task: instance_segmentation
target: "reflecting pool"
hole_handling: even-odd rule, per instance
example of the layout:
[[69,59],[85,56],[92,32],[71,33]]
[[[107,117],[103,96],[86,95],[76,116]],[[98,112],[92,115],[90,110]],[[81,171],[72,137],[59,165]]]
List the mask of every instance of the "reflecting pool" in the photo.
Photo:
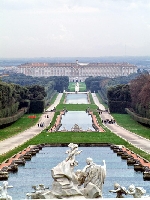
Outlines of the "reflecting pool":
[[72,94],[67,94],[66,100],[66,104],[89,104],[87,97],[87,94],[83,93],[70,93]]
[[[44,184],[47,187],[51,188],[52,183],[53,179],[51,177],[51,169],[66,158],[66,154],[65,153],[68,147],[45,147],[38,153],[32,157],[31,161],[27,161],[25,166],[20,166],[17,173],[10,173],[8,181],[9,185],[13,185],[13,188],[8,189],[8,194],[12,196],[14,200],[25,199],[27,193],[32,191],[32,185]],[[85,160],[88,157],[92,157],[94,162],[99,165],[103,165],[102,159],[106,161],[106,170],[107,172],[105,182],[103,188],[103,198],[115,198],[116,194],[110,193],[109,194],[109,190],[113,189],[114,182],[116,182],[123,186],[127,188],[130,184],[134,184],[136,186],[143,187],[147,191],[146,195],[150,195],[150,191],[149,189],[150,181],[143,181],[143,173],[135,171],[133,166],[129,166],[126,164],[126,160],[122,160],[120,156],[115,153],[108,147],[79,147],[79,150],[82,150],[82,153],[75,158],[78,162],[78,166],[74,168],[76,172],[77,169],[83,169],[86,164]],[[131,198],[132,196],[127,195],[126,198]],[[0,185],[3,185],[1,180]]]
[[95,131],[95,130],[92,126],[92,120],[91,115],[89,115],[84,111],[68,111],[68,112],[64,114],[66,115],[62,115],[62,118],[61,122],[62,126],[60,127],[59,131],[66,129],[66,130],[71,131],[72,128],[72,126],[73,128],[76,123],[80,128],[81,126],[82,130],[86,130],[91,129],[89,130]]

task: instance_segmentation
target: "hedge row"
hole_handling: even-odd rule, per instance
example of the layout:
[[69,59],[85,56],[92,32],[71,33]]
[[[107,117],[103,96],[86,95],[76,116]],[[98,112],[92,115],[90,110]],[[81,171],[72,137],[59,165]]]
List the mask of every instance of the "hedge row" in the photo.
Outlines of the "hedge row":
[[52,99],[57,92],[58,91],[54,90],[53,91],[49,96],[49,98],[46,97],[45,100],[45,106],[51,105],[50,104],[50,103]]
[[150,119],[141,117],[136,114],[136,113],[132,111],[128,108],[125,109],[126,111],[134,120],[143,124],[150,125]]
[[42,113],[44,111],[45,105],[45,101],[43,100],[31,100],[30,103],[29,113]]
[[114,113],[118,113],[125,114],[126,112],[125,108],[130,107],[130,103],[126,101],[108,101],[108,104],[110,112]]
[[98,94],[99,94],[101,98],[104,103],[108,104],[108,101],[106,96],[105,98],[104,91],[100,90],[99,91],[98,89]]
[[19,102],[17,102],[13,104],[12,105],[0,110],[0,118],[4,118],[14,115],[16,113],[17,113],[19,105]]
[[5,124],[9,124],[18,120],[18,119],[24,115],[24,113],[28,112],[27,111],[27,108],[22,108],[22,109],[18,111],[15,115],[8,117],[4,118],[0,118],[0,126]]
[[135,112],[139,114],[141,117],[145,118],[149,118],[150,120],[150,104],[149,107],[143,106],[142,104],[138,103],[137,103],[135,107]]

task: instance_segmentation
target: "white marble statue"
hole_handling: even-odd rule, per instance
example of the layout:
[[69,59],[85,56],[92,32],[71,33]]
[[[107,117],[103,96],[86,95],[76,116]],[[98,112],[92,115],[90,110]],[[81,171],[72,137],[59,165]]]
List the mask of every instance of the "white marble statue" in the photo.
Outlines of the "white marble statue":
[[109,192],[112,192],[117,194],[116,198],[123,198],[125,197],[123,196],[128,194],[133,196],[133,198],[147,198],[150,196],[146,195],[148,196],[143,196],[146,192],[146,190],[142,187],[135,187],[133,184],[128,187],[128,191],[125,187],[120,186],[118,183],[115,183],[114,186],[114,190],[110,190]]
[[104,182],[106,175],[106,167],[105,160],[103,160],[104,166],[98,165],[94,163],[92,158],[87,158],[86,161],[87,165],[84,168],[84,169],[77,173],[78,176],[79,186],[83,184],[84,185],[84,189],[83,194],[88,198],[95,198],[102,197],[102,190]]
[[11,196],[7,194],[7,190],[8,188],[12,188],[13,186],[8,185],[8,183],[9,182],[5,181],[3,182],[3,186],[0,186],[0,200],[12,200],[12,197]]
[[98,165],[94,163],[92,158],[87,158],[86,161],[87,164],[82,171],[86,173],[87,175],[84,183],[84,187],[86,187],[86,185],[90,182],[96,185],[102,190],[102,186],[104,183],[104,182],[106,175],[106,167],[105,160],[103,160],[104,165],[103,166],[99,165]]
[[130,185],[127,192],[128,194],[133,196],[133,198],[142,198],[147,197],[149,196],[144,196],[142,195],[146,194],[146,190],[142,187],[136,187],[132,184],[133,185]]
[[42,184],[37,185],[39,186],[35,186],[35,185],[31,187],[35,190],[34,191],[33,193],[27,193],[26,195],[27,199],[39,199],[43,198],[43,195],[46,191],[46,189],[44,185]]
[[124,198],[124,195],[127,195],[127,191],[126,188],[121,186],[117,183],[114,184],[114,189],[113,190],[109,190],[109,192],[116,193],[116,195],[117,193],[116,198]]
[[52,185],[52,194],[54,190],[55,192],[53,193],[59,197],[64,196],[68,197],[73,195],[82,195],[82,194],[78,188],[77,185],[78,182],[74,171],[74,167],[78,165],[78,163],[75,159],[75,156],[83,152],[78,150],[78,145],[76,144],[70,143],[68,146],[70,149],[66,151],[66,154],[68,154],[67,158],[55,167],[51,169],[52,179],[53,177],[54,181]]
[[78,151],[78,145],[76,144],[71,143],[67,146],[71,148],[65,152],[67,153],[65,154],[68,154],[68,157],[66,158],[66,162],[69,161],[70,163],[70,165],[75,166],[79,165],[77,164],[79,163],[75,160],[75,156],[81,153],[82,151],[83,150]]
[[78,149],[78,145],[76,144],[71,143],[67,146],[70,148],[66,151],[67,156],[68,157],[56,166],[51,169],[51,173],[53,180],[52,187],[50,190],[46,189],[41,190],[41,188],[37,187],[33,189],[35,189],[34,193],[28,193],[27,196],[29,198],[34,199],[35,197],[39,199],[43,198],[44,199],[67,198],[74,198],[78,199],[83,198],[81,199],[90,198],[101,198],[102,196],[102,185],[104,184],[104,180],[106,175],[106,167],[105,160],[103,166],[95,164],[92,159],[93,158],[87,158],[86,163],[87,161],[87,164],[84,168],[83,170],[79,170],[75,171],[74,168],[78,165],[78,161],[76,160],[76,156],[80,154],[83,151]]

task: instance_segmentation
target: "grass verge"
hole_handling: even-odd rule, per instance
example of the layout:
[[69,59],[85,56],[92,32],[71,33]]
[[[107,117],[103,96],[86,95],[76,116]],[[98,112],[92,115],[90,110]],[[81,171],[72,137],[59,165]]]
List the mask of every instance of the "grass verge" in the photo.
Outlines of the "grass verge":
[[[24,115],[19,119],[15,122],[9,126],[2,129],[0,129],[0,141],[6,139],[15,135],[26,130],[32,126],[36,124],[41,116],[41,114],[26,114]],[[36,115],[36,118],[28,118],[32,115]]]
[[96,95],[100,103],[107,109],[108,109],[108,104],[105,103],[102,99],[98,93],[96,93]]
[[[98,116],[97,115],[97,119],[99,123],[105,131],[105,132],[102,133],[98,132],[56,132],[52,133],[45,130],[41,133],[33,138],[22,145],[7,153],[1,156],[0,157],[0,162],[2,162],[30,145],[33,145],[47,143],[52,144],[69,143],[73,142],[74,143],[107,143],[119,145],[123,145],[130,149],[132,151],[144,158],[150,161],[150,155],[146,153],[130,144],[126,141],[121,138],[110,131],[103,126],[102,126],[100,117]],[[58,110],[62,110],[64,107],[64,105],[67,110],[86,110],[87,106],[88,107],[93,111],[97,109],[97,106],[94,104],[84,104],[80,105],[76,104],[63,104],[62,102],[64,101],[65,95],[62,96],[61,103],[55,108]],[[113,116],[119,124],[125,127],[124,124],[129,124],[126,122],[132,120],[130,119],[123,120],[123,119],[125,115],[119,114],[113,114]],[[53,125],[59,112],[56,112],[53,119],[51,124]],[[130,126],[135,128],[132,122]],[[143,130],[143,125],[141,130],[140,128],[141,133]],[[94,114],[98,115],[96,112]],[[122,122],[120,122],[120,118]],[[126,116],[130,117],[129,115]]]
[[150,139],[150,128],[142,125],[142,124],[139,123],[134,120],[133,119],[130,115],[126,114],[111,114],[120,126],[121,126],[130,131],[139,135],[148,139]]
[[43,132],[33,138],[22,145],[4,155],[0,156],[0,162],[4,162],[3,161],[17,153],[30,145],[34,145],[46,143],[52,144],[56,144],[71,143],[71,142],[76,143],[108,143],[118,145],[123,145],[138,154],[142,157],[150,161],[150,157],[149,154],[146,153],[139,149],[138,149],[130,144],[126,141],[121,138],[108,130],[105,130],[107,131],[102,133],[98,132],[52,132],[52,133],[45,130]]
[[[39,120],[41,116],[41,114],[24,114],[21,118],[9,126],[6,127],[2,129],[0,129],[0,141],[1,141],[8,138],[18,134],[19,133],[24,131],[36,124]],[[53,104],[56,99],[58,95],[58,93],[56,93],[51,100],[51,102],[49,103]],[[28,118],[31,116],[34,115],[37,117],[35,118]]]
[[[86,92],[86,86],[84,82],[79,82],[79,91],[82,92]],[[75,82],[70,82],[69,85],[68,90],[71,92],[75,92]]]
[[94,104],[59,104],[58,106],[57,104],[56,110],[60,110],[58,111],[65,109],[67,109],[69,111],[84,111],[89,107],[92,111],[97,109],[97,106]]

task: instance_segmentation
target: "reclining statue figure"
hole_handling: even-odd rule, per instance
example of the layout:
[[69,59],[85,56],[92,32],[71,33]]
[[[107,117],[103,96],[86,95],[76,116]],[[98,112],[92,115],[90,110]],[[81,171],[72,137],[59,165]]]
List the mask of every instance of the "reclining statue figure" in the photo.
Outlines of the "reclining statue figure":
[[103,186],[106,175],[106,165],[104,159],[103,161],[104,165],[103,166],[95,164],[92,159],[93,158],[87,158],[86,161],[87,165],[81,170],[74,171],[75,166],[79,165],[77,159],[76,161],[76,156],[80,154],[83,150],[78,151],[78,145],[76,144],[71,143],[68,145],[69,149],[70,150],[66,150],[67,158],[51,169],[51,173],[53,180],[52,186],[51,190],[46,189],[40,190],[36,190],[33,195],[33,193],[28,193],[27,196],[28,198],[35,199],[35,197],[46,199],[67,198],[87,198],[101,198],[102,196],[102,186]]
[[70,143],[68,146],[70,149],[66,151],[66,154],[68,154],[67,158],[51,170],[52,178],[53,176],[54,181],[52,185],[52,193],[58,197],[63,197],[80,196],[78,197],[83,196],[86,198],[95,198],[102,197],[102,186],[103,186],[106,175],[106,165],[104,159],[103,161],[104,165],[102,166],[94,163],[92,158],[87,158],[86,161],[87,165],[82,169],[84,170],[78,170],[74,173],[74,167],[78,165],[78,162],[76,160],[76,156],[83,152],[78,150],[78,145],[76,144]]

